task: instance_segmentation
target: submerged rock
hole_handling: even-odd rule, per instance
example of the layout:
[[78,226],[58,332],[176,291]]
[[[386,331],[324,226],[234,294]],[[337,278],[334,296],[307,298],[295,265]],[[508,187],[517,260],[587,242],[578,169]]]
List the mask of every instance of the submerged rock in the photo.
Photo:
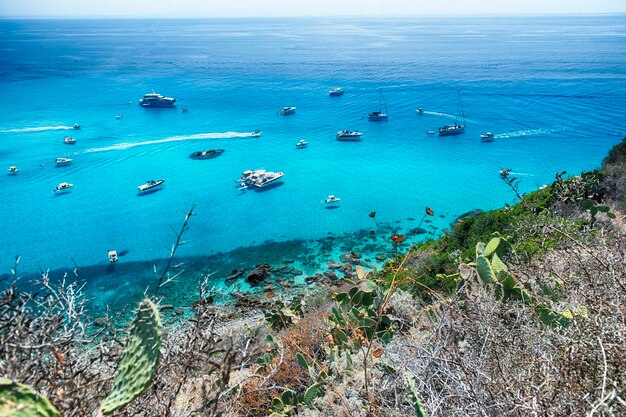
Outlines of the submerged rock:
[[245,279],[249,283],[254,286],[258,285],[270,277],[272,273],[272,269],[270,265],[266,263],[260,265],[247,275]]
[[324,274],[327,278],[331,280],[335,280],[337,279],[337,275],[332,271],[325,271]]
[[328,262],[328,268],[333,269],[338,269],[342,268],[342,264],[337,262],[331,261],[332,262]]
[[236,270],[232,270],[231,274],[226,279],[226,281],[229,281],[234,280],[242,276],[244,272],[244,269],[234,269]]

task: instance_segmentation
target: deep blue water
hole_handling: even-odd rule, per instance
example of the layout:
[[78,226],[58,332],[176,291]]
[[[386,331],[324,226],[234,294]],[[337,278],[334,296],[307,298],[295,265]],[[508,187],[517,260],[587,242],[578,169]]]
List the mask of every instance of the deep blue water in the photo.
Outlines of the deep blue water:
[[[354,232],[373,228],[368,212],[377,210],[377,219],[402,234],[413,228],[427,205],[437,212],[428,230],[439,234],[455,217],[474,208],[491,209],[512,201],[513,196],[497,175],[500,168],[511,167],[527,192],[553,180],[556,171],[578,172],[597,167],[609,148],[626,135],[626,16],[610,16],[485,18],[236,20],[0,20],[0,168],[18,165],[18,176],[0,175],[2,244],[0,248],[0,273],[9,271],[16,255],[21,255],[21,272],[79,266],[101,302],[115,302],[123,285],[133,297],[151,278],[151,260],[165,257],[174,237],[170,226],[178,228],[191,204],[198,204],[180,256],[195,257],[181,287],[173,286],[172,293],[185,292],[198,278],[198,269],[229,270],[245,261],[227,252],[237,248],[258,245],[245,262],[279,259],[286,247],[302,250],[301,242],[261,246],[265,242],[315,241],[333,235],[353,236]],[[263,192],[239,191],[234,181],[243,170],[258,168],[286,171],[282,185]],[[428,136],[426,132],[453,121],[460,108],[456,90],[461,92],[467,123],[466,134],[456,137]],[[136,100],[151,90],[178,98],[177,109],[142,109]],[[328,259],[335,259],[344,248],[322,245],[312,256],[320,261],[297,265],[311,272]],[[384,91],[390,117],[387,123],[371,123],[361,116],[378,109],[379,88]],[[166,178],[163,190],[140,198],[135,187],[149,179]],[[334,140],[335,132],[344,128],[364,131],[362,143],[344,143]],[[191,151],[222,148],[226,153],[211,161],[189,160]],[[114,271],[107,272],[106,251],[112,248],[127,252]],[[320,201],[331,193],[342,198],[340,209],[327,210]],[[61,180],[75,184],[71,193],[54,196],[52,190]],[[72,166],[56,168],[53,159],[61,156],[74,158]],[[282,117],[277,111],[287,105],[298,106],[297,115]],[[480,143],[479,134],[492,130],[497,136],[493,143]],[[347,92],[341,97],[329,97],[326,90],[339,85]],[[61,141],[67,134],[77,138],[76,146],[66,145]],[[294,148],[301,137],[310,141],[307,149]],[[261,138],[249,138],[248,131],[263,130]],[[203,257],[224,252],[204,265]],[[61,130],[78,122],[82,130]],[[427,110],[421,117],[415,113],[418,106]]]

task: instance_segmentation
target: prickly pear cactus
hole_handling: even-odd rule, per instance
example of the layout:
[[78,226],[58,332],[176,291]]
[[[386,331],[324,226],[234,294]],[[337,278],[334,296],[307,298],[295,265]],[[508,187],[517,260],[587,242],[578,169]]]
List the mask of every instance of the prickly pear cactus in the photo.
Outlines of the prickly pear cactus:
[[102,403],[100,409],[103,414],[109,414],[129,404],[148,387],[158,366],[160,355],[160,347],[162,339],[162,325],[157,305],[145,298],[139,305],[125,349],[118,367],[117,374],[111,392]]
[[5,378],[0,378],[0,417],[60,417],[61,415],[54,407],[47,398],[40,395],[27,385],[17,383]]

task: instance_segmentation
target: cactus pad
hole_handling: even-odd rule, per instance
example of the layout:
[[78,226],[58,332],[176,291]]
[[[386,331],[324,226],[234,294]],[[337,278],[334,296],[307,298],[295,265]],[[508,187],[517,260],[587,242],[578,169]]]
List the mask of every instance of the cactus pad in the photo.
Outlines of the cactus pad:
[[121,358],[111,392],[102,403],[100,408],[103,414],[109,414],[129,404],[149,386],[158,366],[160,355],[160,347],[162,339],[162,325],[157,305],[145,298],[139,305],[135,319],[133,323],[126,347]]
[[27,385],[17,383],[5,378],[0,378],[0,417],[60,417],[61,415],[54,407],[46,397],[40,395]]

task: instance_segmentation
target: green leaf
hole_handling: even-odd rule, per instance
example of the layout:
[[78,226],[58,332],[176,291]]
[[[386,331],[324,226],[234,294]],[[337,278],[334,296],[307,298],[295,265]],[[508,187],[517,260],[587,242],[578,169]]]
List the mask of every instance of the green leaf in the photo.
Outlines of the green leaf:
[[612,212],[607,212],[606,214],[608,215],[606,216],[612,219],[615,219],[616,217],[616,215]]
[[609,211],[609,207],[603,204],[601,204],[596,206],[598,210],[598,211],[603,212],[605,213]]
[[421,402],[415,385],[415,381],[412,375],[408,372],[404,372],[404,377],[410,392],[413,406],[415,410],[416,417],[429,417],[425,411]]
[[589,199],[585,199],[581,204],[581,207],[585,210],[590,210],[594,205],[593,201]]
[[275,411],[279,411],[283,410],[284,406],[284,404],[282,400],[278,398],[274,398],[272,401],[272,409]]
[[485,251],[486,247],[484,243],[480,242],[476,244],[476,256],[484,256]]
[[0,378],[0,416],[5,417],[60,417],[61,415],[47,398],[34,391],[30,386],[23,384],[4,378]]
[[348,343],[348,339],[349,340],[346,334],[340,329],[337,329],[337,328],[333,330],[333,335],[336,340],[342,343]]
[[495,274],[489,262],[485,256],[478,256],[476,260],[477,268],[478,273],[483,282],[488,284],[494,282],[496,279]]
[[316,383],[307,388],[302,398],[302,402],[307,405],[311,405],[316,398],[321,394],[321,385],[318,383]]
[[497,249],[500,244],[501,239],[499,237],[495,237],[490,240],[486,246],[484,252],[484,256],[487,257],[496,252]]
[[297,401],[296,400],[296,394],[293,390],[287,389],[282,393],[280,401],[286,405],[295,405]]
[[497,254],[498,253],[493,253],[493,256],[491,260],[491,264],[492,268],[496,274],[497,274],[502,271],[506,271],[507,270],[507,266],[506,265],[500,258]]
[[297,360],[303,367],[308,369],[309,367],[309,366],[306,360],[303,355],[299,352],[296,355]]

